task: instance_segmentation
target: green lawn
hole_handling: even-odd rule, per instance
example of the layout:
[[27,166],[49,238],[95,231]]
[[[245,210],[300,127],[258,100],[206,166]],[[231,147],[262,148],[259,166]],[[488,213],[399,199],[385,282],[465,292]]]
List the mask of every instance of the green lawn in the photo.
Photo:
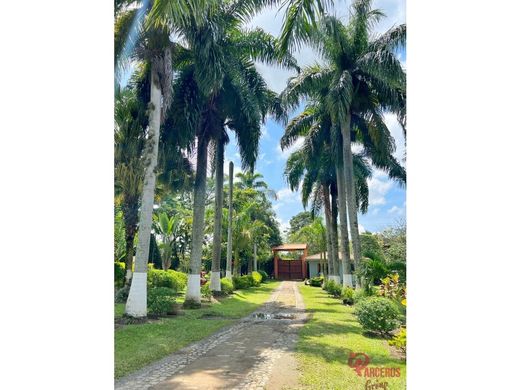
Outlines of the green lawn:
[[[128,325],[115,330],[115,377],[118,378],[132,372],[181,348],[206,337],[252,312],[268,299],[274,289],[278,286],[279,282],[272,281],[255,288],[236,291],[232,296],[222,299],[220,303],[208,304],[203,304],[203,308],[195,310],[184,310],[177,316],[158,320],[151,323],[136,325]],[[124,304],[115,304],[115,316],[121,316],[124,311]]]
[[[406,364],[401,359],[390,356],[390,350],[386,340],[364,336],[361,327],[353,313],[354,308],[343,305],[340,300],[329,297],[327,293],[320,288],[302,285],[298,287],[304,298],[306,309],[312,313],[312,317],[302,328],[297,346],[297,360],[301,374],[300,383],[307,388],[332,389],[347,389],[352,390],[370,388],[368,385],[387,382],[387,389],[406,389]],[[350,352],[362,352],[368,355],[371,359],[369,367],[399,367],[401,373],[399,378],[371,378],[359,377],[355,371],[347,365]],[[367,380],[372,381],[367,384]]]

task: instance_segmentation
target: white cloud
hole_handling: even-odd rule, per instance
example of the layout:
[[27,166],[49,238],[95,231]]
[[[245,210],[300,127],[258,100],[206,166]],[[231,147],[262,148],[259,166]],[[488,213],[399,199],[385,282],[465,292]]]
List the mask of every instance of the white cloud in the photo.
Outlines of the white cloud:
[[403,164],[405,163],[404,159],[405,155],[405,141],[403,131],[399,123],[395,114],[385,114],[384,117],[385,122],[389,130],[395,141],[396,146],[396,150],[393,155]]
[[304,142],[304,138],[300,137],[296,139],[296,140],[292,145],[284,150],[283,151],[280,145],[281,144],[277,144],[277,155],[278,159],[283,160],[287,160],[290,154],[298,149],[302,146]]
[[368,180],[369,194],[369,204],[372,206],[378,205],[382,205],[386,204],[386,200],[385,196],[393,186],[393,182],[389,180],[385,173],[379,170],[375,169],[374,172],[373,177]]
[[388,213],[391,214],[399,215],[403,215],[404,211],[403,209],[394,205],[393,207],[388,210]]
[[261,129],[261,135],[263,138],[267,140],[271,140],[272,138],[268,131],[268,130],[265,124],[262,124]]
[[294,192],[290,190],[291,189],[287,187],[277,191],[277,196],[278,202],[283,203],[289,203],[293,202],[301,200],[300,199],[300,194],[299,190]]

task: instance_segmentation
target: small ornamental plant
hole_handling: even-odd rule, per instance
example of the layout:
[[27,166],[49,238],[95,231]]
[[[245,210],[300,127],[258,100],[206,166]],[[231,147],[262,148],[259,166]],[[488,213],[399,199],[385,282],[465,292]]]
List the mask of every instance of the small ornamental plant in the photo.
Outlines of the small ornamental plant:
[[399,331],[393,338],[393,339],[389,341],[389,344],[395,347],[405,354],[406,352],[406,328],[402,327]]

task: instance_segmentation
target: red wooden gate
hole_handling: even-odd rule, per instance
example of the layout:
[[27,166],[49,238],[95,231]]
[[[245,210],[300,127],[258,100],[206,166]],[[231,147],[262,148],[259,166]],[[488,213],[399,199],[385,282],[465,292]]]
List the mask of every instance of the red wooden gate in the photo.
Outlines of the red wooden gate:
[[302,262],[300,259],[292,260],[283,260],[278,257],[278,278],[282,280],[287,280],[302,279]]

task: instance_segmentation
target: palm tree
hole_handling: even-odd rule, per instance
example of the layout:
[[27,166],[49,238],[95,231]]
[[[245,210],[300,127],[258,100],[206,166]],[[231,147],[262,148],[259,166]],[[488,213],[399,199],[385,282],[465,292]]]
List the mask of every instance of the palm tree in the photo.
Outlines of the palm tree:
[[263,180],[263,175],[257,172],[248,171],[244,172],[238,172],[235,176],[240,180],[237,184],[237,188],[243,189],[247,188],[259,190],[266,195],[276,200],[277,196],[275,191],[269,188],[268,184]]
[[382,115],[384,111],[396,112],[402,124],[406,122],[405,99],[405,74],[393,51],[405,42],[406,29],[404,25],[395,27],[378,37],[370,40],[370,28],[383,16],[380,11],[371,9],[369,0],[356,0],[352,6],[352,15],[348,26],[344,26],[338,19],[328,16],[321,20],[316,31],[309,35],[308,41],[319,50],[325,61],[324,67],[317,65],[304,69],[300,75],[292,80],[284,93],[287,106],[297,107],[301,97],[313,97],[321,101],[333,121],[341,129],[341,147],[337,154],[337,168],[340,176],[345,176],[345,184],[339,181],[339,200],[341,205],[346,203],[352,239],[355,265],[359,266],[361,254],[356,209],[359,202],[356,199],[356,188],[351,143],[353,139],[363,143],[365,156],[370,157],[373,164],[401,182],[405,182],[405,171],[392,155],[395,145],[392,137],[384,122]]
[[115,40],[116,81],[127,64],[137,61],[145,64],[149,75],[149,102],[148,107],[149,117],[144,158],[144,176],[139,221],[138,244],[136,254],[135,269],[125,311],[129,316],[142,317],[147,316],[146,287],[147,265],[152,219],[159,145],[160,127],[166,117],[163,107],[168,107],[171,101],[172,55],[177,46],[170,41],[170,27],[162,22],[162,17],[167,14],[169,22],[176,26],[194,25],[201,21],[207,12],[206,1],[202,0],[196,1],[196,8],[193,1],[176,2],[165,6],[163,1],[117,1],[116,3]]
[[[248,31],[242,28],[249,11],[248,2],[224,2],[214,7],[204,23],[174,29],[182,46],[171,59],[180,72],[174,84],[173,107],[174,128],[185,129],[196,137],[197,161],[194,195],[193,237],[188,286],[186,301],[198,305],[200,301],[199,273],[201,261],[204,219],[203,197],[205,193],[208,147],[219,151],[215,158],[218,172],[223,170],[223,148],[228,139],[227,129],[235,132],[242,159],[242,167],[253,169],[257,156],[261,124],[267,113],[276,109],[276,95],[270,91],[255,67],[253,60],[295,67],[295,62],[290,55],[281,56],[276,49],[276,39],[259,29]],[[216,186],[221,194],[223,176],[218,173]],[[222,206],[216,203],[215,217],[221,218]],[[217,275],[217,246],[212,268]],[[214,282],[217,290],[220,279],[215,276]],[[219,222],[214,227],[220,229]]]
[[229,163],[229,186],[228,209],[228,224],[227,241],[226,264],[226,278],[231,279],[232,277],[232,232],[233,210],[233,173],[234,165],[231,160]]
[[132,276],[132,271],[134,252],[134,241],[137,230],[139,199],[141,195],[143,177],[143,163],[142,156],[145,139],[145,132],[147,121],[145,111],[139,102],[134,89],[127,89],[116,95],[115,108],[115,134],[114,138],[115,174],[115,185],[116,203],[120,204],[123,212],[125,236],[125,261],[126,269],[125,284],[129,286]]
[[[352,272],[350,264],[350,253],[346,217],[346,211],[341,202],[337,203],[338,190],[342,190],[341,181],[342,176],[339,165],[337,155],[334,151],[338,149],[338,131],[327,111],[319,99],[321,92],[313,95],[313,99],[307,104],[303,112],[295,118],[288,124],[284,135],[281,140],[281,148],[288,148],[298,137],[305,136],[305,140],[301,151],[293,153],[287,163],[286,173],[293,188],[296,188],[303,174],[307,170],[302,187],[302,198],[305,205],[313,191],[315,192],[313,204],[313,210],[319,209],[323,203],[325,207],[326,220],[330,238],[331,248],[328,252],[331,258],[331,275],[333,280],[339,281],[338,269],[335,265],[337,261],[337,222],[335,215],[339,213],[341,231],[340,248],[342,256],[343,284],[347,286],[352,286]],[[367,161],[358,155],[356,159],[356,173],[358,177],[356,189],[361,201],[357,206],[365,213],[368,206],[368,187],[367,180],[371,174]],[[284,102],[294,97],[284,92],[282,95]],[[329,211],[329,192],[333,197]]]
[[154,222],[154,229],[161,237],[161,247],[162,251],[161,255],[162,261],[162,266],[163,270],[167,270],[171,267],[172,257],[175,251],[175,240],[178,234],[178,231],[182,224],[182,219],[180,215],[172,215],[170,218],[164,211],[158,214],[154,214],[153,218]]

